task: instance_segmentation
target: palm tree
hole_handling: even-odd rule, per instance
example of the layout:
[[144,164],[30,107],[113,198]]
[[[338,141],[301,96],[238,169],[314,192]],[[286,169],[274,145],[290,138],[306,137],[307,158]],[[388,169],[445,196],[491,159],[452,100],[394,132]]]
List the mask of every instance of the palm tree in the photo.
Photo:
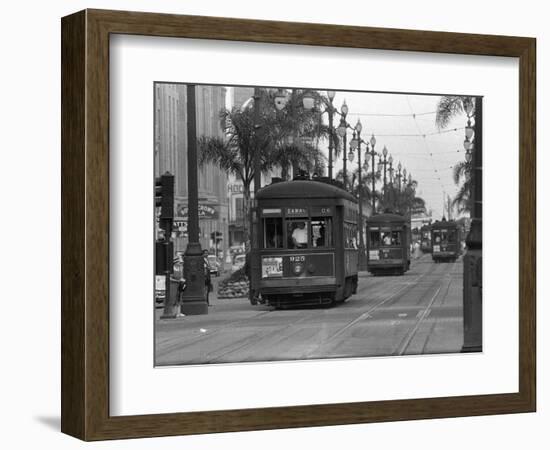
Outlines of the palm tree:
[[387,210],[404,215],[411,214],[414,212],[426,212],[426,204],[424,199],[416,195],[416,189],[419,183],[415,180],[411,180],[411,182],[406,184],[406,186],[401,190],[391,183],[387,183],[387,192],[381,201],[380,208],[383,211]]
[[[306,91],[297,89],[291,90],[284,108],[275,114],[272,132],[272,138],[279,142],[277,149],[273,154],[275,164],[281,168],[281,177],[286,180],[289,176],[291,167],[296,175],[299,169],[309,172],[323,173],[326,166],[326,158],[319,150],[320,140],[327,140],[332,136],[334,147],[334,156],[338,156],[341,148],[335,129],[331,129],[323,123],[321,105],[327,105],[330,100],[316,91],[310,92],[315,97],[315,107],[309,111],[302,107],[304,95]],[[274,103],[274,91],[267,91],[269,105]]]
[[[460,114],[465,114],[468,107],[472,108],[473,114],[475,114],[475,105],[474,98],[465,96],[442,96],[439,101],[436,110],[436,115],[435,119],[437,127],[440,129],[446,128],[449,124],[452,118]],[[457,208],[458,213],[469,212],[471,209],[470,194],[472,186],[473,164],[464,161],[456,164],[453,169],[453,178],[456,185],[459,186],[459,190],[452,201],[452,205]]]
[[457,208],[458,213],[470,212],[472,183],[471,175],[473,172],[473,166],[472,162],[462,161],[453,166],[453,179],[456,185],[460,184],[461,180],[464,180],[460,186],[459,190],[452,201],[452,206]]
[[446,128],[454,117],[460,114],[465,114],[467,107],[475,107],[475,103],[473,97],[463,96],[442,96],[437,104],[435,121],[437,126],[440,130]]
[[[280,167],[286,178],[289,168],[296,165],[309,171],[323,168],[324,156],[314,143],[325,135],[326,127],[319,127],[318,110],[307,111],[299,107],[291,111],[292,105],[287,104],[282,111],[277,111],[274,105],[274,92],[261,90],[262,98],[260,104],[259,122],[257,125],[254,109],[250,107],[227,109],[220,110],[220,125],[225,134],[225,138],[203,136],[198,139],[198,160],[199,166],[210,163],[233,175],[243,183],[244,217],[248,217],[251,203],[251,187],[254,177],[254,153],[259,151],[262,174],[276,167]],[[246,242],[249,238],[248,224],[245,219],[244,229]]]
[[[370,171],[363,166],[361,174],[361,182],[362,186],[360,187],[358,182],[359,180],[359,168],[357,167],[352,171],[347,171],[346,189],[358,199],[360,194],[364,206],[368,206],[371,205],[373,196],[371,188],[372,184],[372,171]],[[341,183],[344,181],[343,170],[340,170],[337,174],[335,179]],[[374,192],[375,201],[381,202],[381,198],[379,192]],[[380,178],[376,173],[374,179],[379,180]]]

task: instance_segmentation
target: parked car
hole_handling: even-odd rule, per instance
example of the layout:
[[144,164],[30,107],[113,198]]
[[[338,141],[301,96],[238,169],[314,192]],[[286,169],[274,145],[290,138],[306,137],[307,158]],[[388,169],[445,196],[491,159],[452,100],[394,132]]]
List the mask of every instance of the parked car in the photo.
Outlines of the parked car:
[[246,260],[246,254],[237,254],[234,259],[232,267],[232,272],[234,272],[244,267]]
[[220,275],[221,269],[221,264],[218,259],[215,255],[208,255],[207,258],[210,274],[216,276],[216,277]]
[[156,275],[155,278],[155,303],[160,305],[164,303],[165,297],[166,281],[166,277],[163,275]]

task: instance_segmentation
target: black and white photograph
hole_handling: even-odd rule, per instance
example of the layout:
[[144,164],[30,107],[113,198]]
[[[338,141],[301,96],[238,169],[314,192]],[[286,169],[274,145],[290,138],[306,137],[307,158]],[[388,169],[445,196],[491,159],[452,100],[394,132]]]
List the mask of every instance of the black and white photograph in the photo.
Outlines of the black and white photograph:
[[370,92],[303,87],[205,85],[180,82],[154,83],[154,154],[155,204],[151,211],[154,222],[155,270],[154,276],[155,366],[166,366],[482,352],[482,228],[482,97],[463,94]]

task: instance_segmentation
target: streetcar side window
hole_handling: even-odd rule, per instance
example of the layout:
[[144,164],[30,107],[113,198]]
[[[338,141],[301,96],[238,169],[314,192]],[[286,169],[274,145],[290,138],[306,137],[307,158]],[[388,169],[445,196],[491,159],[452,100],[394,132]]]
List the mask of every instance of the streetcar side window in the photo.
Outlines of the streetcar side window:
[[448,243],[454,243],[456,239],[456,232],[453,230],[449,230],[447,238]]
[[344,247],[348,249],[358,249],[357,230],[357,225],[355,224],[344,223]]
[[308,244],[308,220],[287,220],[287,242],[288,248],[293,249],[307,248]]
[[321,217],[319,218],[311,218],[311,240],[310,244],[313,248],[320,247],[332,247],[332,222],[330,217]]
[[276,217],[269,218],[264,218],[264,248],[283,248],[284,245],[283,240],[283,227],[282,218]]

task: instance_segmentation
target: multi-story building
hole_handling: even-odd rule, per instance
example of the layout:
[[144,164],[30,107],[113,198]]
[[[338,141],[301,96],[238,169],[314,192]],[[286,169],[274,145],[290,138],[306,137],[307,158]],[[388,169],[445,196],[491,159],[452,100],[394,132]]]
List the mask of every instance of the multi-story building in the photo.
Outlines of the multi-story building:
[[[174,195],[175,193],[174,245],[176,253],[185,251],[187,243],[187,92],[187,86],[183,84],[175,84],[157,83],[155,87],[155,178],[168,171],[175,176]],[[200,241],[203,249],[213,249],[217,245],[211,238],[213,232],[221,232],[222,240],[217,249],[225,250],[229,241],[228,220],[227,174],[214,165],[208,164],[199,168],[198,180],[199,196],[199,217]],[[226,88],[220,86],[196,86],[196,104],[197,136],[224,137],[219,121],[219,111],[225,107]]]

